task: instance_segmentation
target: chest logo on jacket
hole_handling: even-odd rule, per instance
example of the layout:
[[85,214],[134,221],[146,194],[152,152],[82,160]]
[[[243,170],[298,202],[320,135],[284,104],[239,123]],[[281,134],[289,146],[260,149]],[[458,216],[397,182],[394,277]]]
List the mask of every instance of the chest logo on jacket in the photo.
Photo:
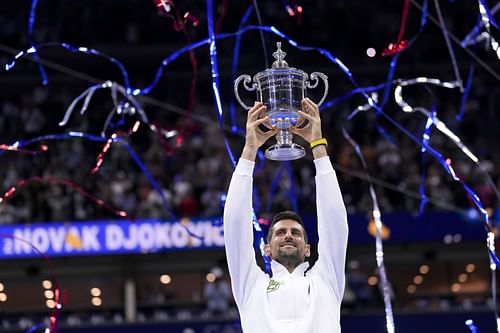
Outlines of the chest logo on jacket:
[[282,283],[273,279],[271,279],[267,287],[267,293],[269,293],[275,291],[279,288]]

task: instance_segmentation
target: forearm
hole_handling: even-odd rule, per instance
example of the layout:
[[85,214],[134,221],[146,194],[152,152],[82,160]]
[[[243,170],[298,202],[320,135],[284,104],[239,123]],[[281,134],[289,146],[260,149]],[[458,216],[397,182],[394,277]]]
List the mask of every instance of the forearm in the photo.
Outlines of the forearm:
[[347,214],[336,175],[330,162],[328,157],[315,159],[316,171],[316,186],[318,218],[318,234],[319,238],[318,251],[319,256],[318,265],[324,273],[331,281],[339,299],[342,298],[344,283],[344,273],[348,233]]
[[256,267],[253,246],[252,213],[252,182],[253,162],[251,162],[240,159],[233,175],[229,188],[224,211],[224,236],[228,266],[232,281],[233,290],[236,302],[241,303],[245,298],[247,289],[248,277],[252,275]]
[[312,148],[312,151],[314,159],[317,159],[328,156],[327,150],[325,145],[319,145]]
[[241,158],[249,161],[254,162],[256,158],[258,148],[246,144],[244,147],[243,152],[242,150]]

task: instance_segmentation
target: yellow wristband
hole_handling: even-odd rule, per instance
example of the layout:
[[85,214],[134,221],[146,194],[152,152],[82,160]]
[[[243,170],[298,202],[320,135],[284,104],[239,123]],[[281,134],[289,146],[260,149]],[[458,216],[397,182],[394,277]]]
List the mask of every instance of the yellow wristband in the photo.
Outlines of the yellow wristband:
[[321,138],[316,140],[315,140],[310,143],[311,150],[312,149],[316,147],[316,146],[323,145],[327,146],[327,140],[325,138]]

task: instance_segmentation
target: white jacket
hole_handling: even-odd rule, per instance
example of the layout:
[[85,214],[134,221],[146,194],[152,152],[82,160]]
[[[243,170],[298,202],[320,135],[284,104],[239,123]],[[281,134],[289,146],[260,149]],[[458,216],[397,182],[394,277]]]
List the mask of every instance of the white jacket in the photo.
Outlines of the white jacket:
[[278,262],[272,261],[271,266],[273,277],[271,278],[257,266],[253,246],[252,213],[252,192],[254,163],[241,158],[234,172],[228,192],[224,213],[224,233],[226,252],[234,297],[239,310],[243,333],[340,333],[340,306],[344,291],[346,250],[348,233],[347,216],[336,175],[328,156],[314,161],[316,169],[316,195],[318,218],[318,260],[312,269],[306,272],[309,263],[302,263],[291,273]]

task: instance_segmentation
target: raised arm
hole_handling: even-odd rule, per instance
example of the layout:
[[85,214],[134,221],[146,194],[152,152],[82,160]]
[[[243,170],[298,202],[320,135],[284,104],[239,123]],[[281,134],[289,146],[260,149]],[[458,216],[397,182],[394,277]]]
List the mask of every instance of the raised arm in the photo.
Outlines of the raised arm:
[[[342,299],[344,290],[345,280],[345,268],[347,241],[348,235],[347,215],[336,175],[327,153],[326,145],[320,144],[312,148],[316,170],[316,196],[318,219],[318,234],[319,238],[318,249],[318,261],[315,265],[320,272],[331,284],[339,301]],[[322,138],[321,123],[318,106],[309,99],[303,100],[303,110],[308,112],[299,112],[300,116],[308,120],[309,124],[305,127],[301,129],[293,129],[293,132],[301,136],[310,144]]]
[[264,132],[259,129],[258,125],[268,121],[267,117],[259,118],[266,108],[260,103],[256,103],[249,111],[247,118],[245,146],[240,159],[232,177],[227,196],[224,212],[224,235],[227,261],[232,284],[232,288],[236,303],[240,307],[247,299],[251,284],[255,282],[255,276],[260,270],[256,264],[253,246],[252,213],[252,201],[253,169],[258,148],[270,137],[275,134],[275,130]]

